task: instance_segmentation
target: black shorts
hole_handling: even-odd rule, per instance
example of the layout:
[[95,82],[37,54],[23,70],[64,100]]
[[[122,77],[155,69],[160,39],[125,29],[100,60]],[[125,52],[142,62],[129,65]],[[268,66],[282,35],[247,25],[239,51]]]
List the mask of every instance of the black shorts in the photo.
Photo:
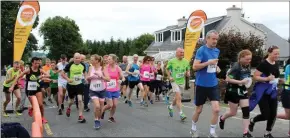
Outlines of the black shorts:
[[105,99],[106,97],[106,91],[105,90],[101,91],[95,91],[89,90],[89,95],[91,98],[92,99],[96,98]]
[[45,89],[49,87],[50,87],[50,83],[49,82],[45,82],[41,81],[40,84],[40,88],[45,88]]
[[125,78],[125,81],[121,83],[121,86],[125,86],[123,85],[128,86],[128,80],[129,79]]
[[140,80],[136,81],[128,81],[129,88],[132,89],[141,82],[140,81]]
[[82,83],[78,85],[73,85],[67,84],[67,87],[68,95],[70,99],[74,99],[75,96],[79,95],[83,95],[84,93],[84,84]]
[[151,80],[150,82],[149,91],[154,93],[155,89],[157,85],[157,81],[155,80]]
[[290,109],[290,90],[286,90],[284,89],[281,95],[281,99],[282,105],[285,109]]
[[227,91],[225,94],[224,103],[228,104],[226,103],[231,102],[235,104],[239,104],[239,101],[244,99],[248,99],[248,95],[247,94],[241,95],[240,95],[236,92]]
[[149,87],[150,87],[150,83],[151,85],[150,81],[141,81],[142,85],[145,86],[145,85]]
[[[10,87],[7,87],[3,86],[3,92],[6,93],[10,93],[9,90]],[[15,90],[19,89],[18,85],[15,85],[14,87],[14,91]]]
[[58,88],[51,88],[51,94],[56,95],[57,95],[58,91]]
[[25,91],[27,96],[34,96],[39,92],[41,92],[41,88],[39,87],[38,86],[36,91],[30,91],[26,89],[26,91]]
[[195,98],[194,102],[196,106],[199,106],[205,104],[205,103],[207,99],[207,98],[211,101],[219,101],[220,99],[220,93],[218,91],[218,87],[216,86],[212,87],[208,87],[196,86],[195,94],[194,98]]

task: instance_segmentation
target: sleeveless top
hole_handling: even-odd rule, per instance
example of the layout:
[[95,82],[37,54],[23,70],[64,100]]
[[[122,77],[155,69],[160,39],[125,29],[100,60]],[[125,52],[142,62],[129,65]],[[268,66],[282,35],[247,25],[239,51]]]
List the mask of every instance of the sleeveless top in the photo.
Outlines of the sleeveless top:
[[[130,67],[129,72],[136,72],[137,70],[137,73],[140,69],[138,65],[134,63],[131,65],[131,69]],[[139,81],[140,78],[139,74],[137,75],[133,76],[135,75],[129,75],[128,77],[128,81]]]
[[141,67],[140,71],[141,81],[150,81],[150,77],[151,67],[149,64],[143,64]]
[[[93,92],[97,92],[102,91],[106,89],[106,84],[104,80],[100,78],[96,78],[98,79],[91,79],[90,84],[90,90],[95,91]],[[92,69],[90,75],[89,73],[90,77],[95,75],[95,73],[101,74],[103,77],[103,74],[102,67],[100,67],[96,70],[94,69],[96,68],[92,66]]]
[[110,81],[108,82],[107,82],[106,86],[106,90],[109,92],[116,92],[120,90],[118,82],[119,78],[119,73],[120,73],[117,67],[118,66],[115,66],[115,70],[114,72],[108,64],[107,69],[108,73],[110,77]]
[[156,78],[157,81],[161,81],[162,79],[163,73],[161,68],[159,69],[157,69]]
[[[12,79],[15,75],[16,77],[20,75],[20,70],[15,71],[14,68],[10,68],[7,72],[10,72],[11,70],[11,77]],[[9,83],[6,83],[6,81],[4,81],[3,86],[7,87],[11,87],[11,85],[17,80],[15,79]],[[8,74],[7,73],[7,75],[8,75]]]
[[33,72],[32,68],[30,66],[30,70],[29,74],[26,74],[26,82],[27,80],[26,86],[26,90],[29,91],[37,91],[39,87],[39,82],[38,84],[39,78],[39,77],[41,74],[39,67],[37,71],[38,72]]

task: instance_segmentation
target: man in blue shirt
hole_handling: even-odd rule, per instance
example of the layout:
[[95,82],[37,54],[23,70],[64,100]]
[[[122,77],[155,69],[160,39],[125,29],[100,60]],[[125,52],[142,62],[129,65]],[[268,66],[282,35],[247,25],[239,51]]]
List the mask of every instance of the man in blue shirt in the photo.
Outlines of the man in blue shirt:
[[219,103],[220,95],[218,91],[217,92],[218,80],[215,74],[220,72],[220,70],[218,66],[217,66],[219,54],[220,53],[219,49],[216,48],[218,38],[219,38],[218,32],[214,30],[210,30],[206,35],[206,44],[202,46],[198,49],[196,53],[195,58],[193,65],[193,70],[196,71],[196,78],[195,82],[196,82],[195,102],[196,108],[194,114],[192,118],[192,124],[191,133],[192,137],[198,137],[198,135],[196,125],[197,122],[200,114],[202,112],[203,104],[205,104],[207,97],[211,101],[212,109],[212,113],[213,115],[211,121],[210,132],[210,136],[208,137],[217,137],[215,130],[218,119],[219,111]]

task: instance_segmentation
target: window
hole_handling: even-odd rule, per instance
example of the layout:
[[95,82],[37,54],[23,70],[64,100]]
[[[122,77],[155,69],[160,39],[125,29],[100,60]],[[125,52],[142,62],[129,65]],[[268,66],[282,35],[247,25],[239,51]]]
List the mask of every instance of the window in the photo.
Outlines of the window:
[[171,32],[171,41],[181,41],[182,35],[182,31],[180,30],[174,30],[172,31]]
[[163,42],[163,33],[156,33],[155,36],[155,42]]

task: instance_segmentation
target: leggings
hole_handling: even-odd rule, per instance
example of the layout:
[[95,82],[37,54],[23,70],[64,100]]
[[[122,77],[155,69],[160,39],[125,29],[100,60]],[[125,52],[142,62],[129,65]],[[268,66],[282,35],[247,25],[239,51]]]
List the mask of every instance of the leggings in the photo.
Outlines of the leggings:
[[155,81],[156,85],[155,83],[156,87],[155,85],[155,93],[158,97],[161,93],[162,91],[162,81]]
[[270,95],[267,95],[265,93],[259,102],[259,106],[261,114],[260,114],[253,118],[253,122],[255,123],[261,121],[267,121],[266,130],[267,131],[271,131],[274,125],[276,120],[277,111],[278,101],[277,103],[277,98],[273,99],[272,99]]

